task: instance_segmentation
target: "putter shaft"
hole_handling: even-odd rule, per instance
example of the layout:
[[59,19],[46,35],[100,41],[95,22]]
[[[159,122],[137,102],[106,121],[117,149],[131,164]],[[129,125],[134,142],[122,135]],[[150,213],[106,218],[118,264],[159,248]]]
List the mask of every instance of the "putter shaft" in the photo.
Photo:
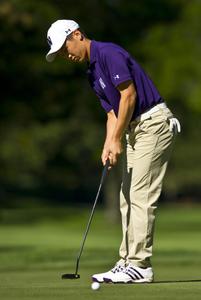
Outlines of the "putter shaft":
[[92,208],[88,222],[86,228],[81,245],[80,250],[79,250],[76,262],[76,265],[75,274],[64,274],[62,275],[62,279],[76,279],[80,278],[80,275],[78,273],[80,259],[83,251],[84,246],[89,230],[93,217],[95,209],[99,196],[102,186],[108,170],[110,163],[109,158],[106,162],[105,166],[104,166],[100,182],[97,194]]

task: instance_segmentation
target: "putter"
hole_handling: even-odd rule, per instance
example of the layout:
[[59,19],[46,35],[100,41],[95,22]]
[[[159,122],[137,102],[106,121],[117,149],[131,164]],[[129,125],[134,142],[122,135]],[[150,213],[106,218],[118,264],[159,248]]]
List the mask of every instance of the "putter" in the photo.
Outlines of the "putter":
[[91,212],[87,225],[83,238],[79,252],[77,257],[75,273],[69,274],[64,274],[62,275],[62,279],[79,279],[80,277],[80,275],[78,273],[80,259],[83,251],[84,246],[89,229],[91,224],[95,209],[99,196],[101,189],[109,167],[110,163],[109,158],[106,162],[106,163],[102,172],[102,174],[99,187]]

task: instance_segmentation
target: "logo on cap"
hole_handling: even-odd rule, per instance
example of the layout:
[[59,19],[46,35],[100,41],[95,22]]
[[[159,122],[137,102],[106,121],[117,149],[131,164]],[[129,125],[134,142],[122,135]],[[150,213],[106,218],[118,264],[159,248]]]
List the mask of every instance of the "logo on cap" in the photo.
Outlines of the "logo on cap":
[[68,35],[71,31],[71,29],[69,29],[65,31]]
[[48,35],[47,40],[48,44],[51,48],[52,44],[52,41],[50,37]]

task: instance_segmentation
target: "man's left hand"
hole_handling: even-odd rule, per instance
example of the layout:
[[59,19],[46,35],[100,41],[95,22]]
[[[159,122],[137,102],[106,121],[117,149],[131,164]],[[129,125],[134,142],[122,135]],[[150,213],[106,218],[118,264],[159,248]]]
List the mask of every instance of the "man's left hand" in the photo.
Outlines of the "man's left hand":
[[114,166],[117,162],[118,157],[123,151],[122,143],[120,139],[116,140],[112,139],[109,147],[109,155],[110,165]]

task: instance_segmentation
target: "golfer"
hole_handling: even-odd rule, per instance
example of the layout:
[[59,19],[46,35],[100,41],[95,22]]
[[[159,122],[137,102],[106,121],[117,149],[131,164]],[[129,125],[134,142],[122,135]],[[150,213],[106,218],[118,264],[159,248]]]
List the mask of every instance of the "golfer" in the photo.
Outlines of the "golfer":
[[109,159],[111,167],[117,163],[119,155],[123,152],[123,172],[120,196],[120,206],[123,236],[119,251],[119,259],[111,270],[104,273],[96,274],[92,276],[93,281],[101,282],[120,283],[153,282],[154,274],[151,263],[155,214],[158,199],[161,193],[163,179],[165,174],[171,150],[172,142],[176,133],[180,131],[180,124],[168,108],[152,81],[137,62],[126,50],[115,44],[95,41],[88,39],[76,22],[72,20],[58,20],[52,24],[47,33],[47,38],[50,48],[46,56],[47,61],[52,62],[58,55],[76,62],[87,62],[88,68],[87,72],[90,85],[98,97],[103,108],[107,114],[106,135],[101,157],[103,164]]

